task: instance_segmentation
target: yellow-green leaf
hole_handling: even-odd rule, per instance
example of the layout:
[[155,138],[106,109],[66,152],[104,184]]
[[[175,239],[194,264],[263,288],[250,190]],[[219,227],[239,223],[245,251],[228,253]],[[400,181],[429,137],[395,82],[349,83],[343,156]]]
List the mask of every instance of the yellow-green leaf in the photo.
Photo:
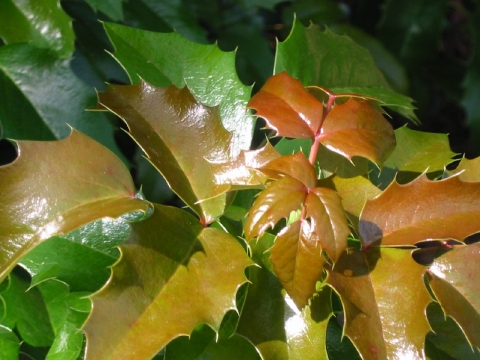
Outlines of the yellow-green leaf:
[[135,188],[128,170],[116,156],[100,144],[73,129],[71,136],[61,141],[44,142],[36,141],[17,141],[19,156],[13,163],[0,167],[0,191],[2,198],[0,205],[0,278],[4,278],[20,259],[24,255],[35,246],[54,235],[66,233],[85,224],[104,217],[117,217],[124,213],[139,210],[145,211],[149,204],[135,197]]
[[247,281],[244,273],[246,267],[253,264],[238,241],[227,233],[215,228],[204,228],[198,220],[183,210],[156,204],[155,210],[151,217],[144,221],[131,224],[131,236],[121,248],[122,258],[113,268],[113,274],[106,287],[92,296],[93,310],[84,328],[87,336],[87,348],[86,359],[100,360],[133,358],[137,360],[150,359],[169,342],[178,336],[190,334],[197,325],[205,323],[217,331],[226,312],[237,308],[235,295],[239,286]]

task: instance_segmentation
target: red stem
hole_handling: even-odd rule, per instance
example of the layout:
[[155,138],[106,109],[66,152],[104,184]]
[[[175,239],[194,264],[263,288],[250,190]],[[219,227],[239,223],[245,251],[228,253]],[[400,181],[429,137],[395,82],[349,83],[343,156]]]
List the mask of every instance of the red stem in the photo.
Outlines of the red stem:
[[314,165],[318,154],[320,143],[320,136],[322,127],[325,120],[331,110],[331,108],[336,98],[336,94],[331,94],[330,93],[329,98],[324,111],[322,117],[318,130],[317,134],[315,134],[309,157],[309,162],[313,165]]

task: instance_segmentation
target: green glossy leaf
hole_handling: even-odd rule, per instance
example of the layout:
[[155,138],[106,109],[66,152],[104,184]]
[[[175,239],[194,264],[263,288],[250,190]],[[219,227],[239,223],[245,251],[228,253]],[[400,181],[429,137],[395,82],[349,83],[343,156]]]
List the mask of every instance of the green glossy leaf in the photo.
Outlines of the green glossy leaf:
[[19,351],[20,343],[17,337],[14,332],[10,329],[6,327],[0,325],[0,357],[5,360],[19,360]]
[[470,343],[480,349],[480,334],[478,330],[480,327],[480,300],[478,296],[480,289],[479,281],[478,264],[480,257],[480,243],[476,243],[468,246],[460,246],[449,252],[437,258],[429,268],[428,272],[430,279],[429,284],[438,301],[446,314],[454,319],[462,329]]
[[464,182],[457,177],[452,177],[439,181],[431,181],[423,174],[410,184],[401,185],[394,181],[389,186],[383,193],[374,199],[367,201],[360,218],[359,228],[363,245],[367,247],[378,244],[385,246],[409,246],[426,239],[455,239],[461,241],[470,235],[479,231],[480,227],[478,220],[480,213],[480,183]]
[[30,345],[37,347],[46,347],[52,344],[54,338],[54,334],[47,310],[45,302],[41,294],[37,288],[33,288],[29,289],[29,281],[25,280],[14,273],[11,273],[8,279],[9,283],[7,289],[0,294],[4,308],[3,311],[3,316],[0,322],[3,325],[11,329],[16,328],[22,339]]
[[317,85],[329,88],[352,86],[377,86],[388,87],[388,83],[377,67],[368,51],[355,43],[349,38],[345,36],[339,36],[328,30],[320,31],[312,25],[306,29],[299,21],[295,21],[291,32],[287,40],[278,44],[275,66],[275,74],[285,71],[302,82],[303,86]]
[[135,359],[150,359],[169,342],[178,336],[190,334],[197,325],[205,323],[217,331],[226,312],[236,309],[235,294],[239,286],[247,280],[244,274],[245,268],[252,263],[241,246],[234,237],[220,230],[212,228],[205,228],[191,215],[180,209],[157,205],[153,214],[147,220],[131,224],[132,230],[129,240],[121,247],[122,259],[113,267],[113,274],[107,286],[92,297],[93,310],[84,328],[87,336],[87,348],[86,359],[116,359],[135,355]]
[[319,136],[320,142],[330,150],[350,159],[354,156],[360,156],[369,160],[378,165],[382,165],[384,161],[395,147],[395,136],[392,126],[385,119],[382,114],[375,109],[368,101],[359,101],[351,98],[345,103],[340,105],[336,105],[327,116],[322,127],[322,132]]
[[149,0],[141,0],[139,1],[154,14],[164,21],[173,29],[186,38],[197,43],[208,43],[207,32],[199,23],[199,19],[195,18],[195,15],[184,1],[180,0],[161,1]]
[[394,249],[377,249],[365,251],[353,250],[344,253],[333,269],[328,272],[327,282],[339,295],[343,304],[345,316],[345,325],[344,332],[355,345],[363,358],[374,359],[397,358],[404,359],[424,359],[424,353],[423,349],[426,335],[430,329],[426,316],[426,308],[431,299],[429,294],[425,287],[423,277],[426,269],[414,261],[411,256],[410,251]]
[[100,11],[106,15],[114,21],[118,21],[123,20],[123,13],[122,4],[124,0],[85,0],[93,9]]
[[[0,167],[0,192],[3,196],[0,208],[0,244],[1,252],[0,261],[1,277],[4,278],[20,259],[33,248],[50,237],[71,231],[87,223],[106,217],[118,217],[124,213],[136,210],[146,211],[148,203],[135,197],[135,189],[128,171],[118,158],[97,142],[74,130],[68,139],[50,142],[18,141],[19,156],[13,163]],[[75,166],[66,166],[74,160]],[[90,154],[95,154],[93,160]],[[59,168],[60,163],[65,166]]]
[[399,182],[404,182],[425,172],[428,173],[439,171],[443,171],[445,167],[453,161],[452,157],[457,155],[451,151],[447,135],[430,133],[411,130],[404,126],[395,130],[395,134],[397,145],[383,166],[380,173],[374,170],[369,177],[383,189],[395,179]]
[[432,327],[432,332],[428,334],[426,340],[431,343],[437,348],[440,349],[455,359],[467,359],[476,360],[480,359],[480,351],[469,344],[464,334],[455,321],[451,317],[447,317],[438,303],[432,302],[427,309],[428,320]]
[[225,194],[211,198],[214,191],[214,173],[210,162],[228,160],[233,156],[234,148],[232,134],[222,126],[218,109],[206,106],[196,101],[187,88],[179,89],[172,85],[166,88],[156,88],[142,81],[135,85],[128,86],[112,85],[104,93],[98,94],[101,106],[113,112],[122,118],[128,126],[130,134],[148,156],[150,161],[162,174],[173,191],[208,224],[223,213],[226,203]]
[[53,51],[63,58],[67,58],[72,55],[74,48],[74,35],[70,17],[61,9],[57,0],[44,0],[40,1],[32,0],[4,0],[0,2],[0,37],[8,44],[19,42],[29,42],[36,47],[49,49]]
[[[40,283],[38,287],[45,301],[49,316],[55,334],[55,338],[49,351],[46,358],[48,360],[57,359],[76,360],[80,354],[83,347],[84,339],[83,333],[80,330],[90,311],[90,300],[85,297],[85,293],[70,293],[67,285],[59,281],[54,280],[51,280]],[[78,311],[72,308],[69,303],[83,301],[87,306],[88,311]]]
[[310,303],[301,312],[290,297],[286,296],[276,276],[271,273],[271,265],[268,260],[269,254],[268,249],[272,246],[273,236],[267,234],[251,245],[253,252],[253,258],[261,267],[249,267],[250,283],[247,298],[241,316],[237,332],[251,341],[256,347],[264,359],[314,360],[327,358],[325,341],[327,325],[332,313],[330,297],[331,293],[329,289],[325,287],[311,299]]
[[242,84],[235,73],[235,53],[223,53],[216,45],[202,45],[191,42],[185,39],[178,33],[170,33],[166,34],[149,32],[113,24],[104,24],[107,32],[116,49],[115,57],[127,71],[134,84],[141,79],[155,86],[166,86],[172,84],[180,88],[187,84],[194,97],[207,106],[218,106],[221,119],[225,128],[233,133],[235,153],[249,149],[253,130],[253,119],[246,114],[245,108],[250,96],[250,88]]
[[103,114],[84,111],[95,105],[95,91],[84,83],[73,74],[70,68],[69,60],[61,60],[54,56],[47,50],[35,48],[27,44],[14,44],[0,47],[0,93],[7,95],[7,102],[2,102],[0,109],[0,118],[4,127],[4,137],[22,140],[49,140],[66,138],[70,133],[69,125],[100,142],[120,156],[120,152],[113,138],[113,127]]
[[[368,34],[364,31],[357,27],[342,23],[337,23],[328,26],[331,30],[339,34],[344,34],[348,36],[360,45],[368,49],[372,56],[376,64],[388,81],[392,88],[401,93],[407,93],[408,89],[408,78],[404,67],[398,59],[390,52],[386,48],[378,39]],[[408,105],[411,106],[411,101]]]
[[127,222],[121,218],[115,219],[106,218],[88,224],[61,237],[54,237],[42,243],[26,255],[19,264],[29,272],[32,277],[32,286],[51,278],[58,279],[68,284],[71,291],[95,291],[105,284],[110,274],[108,267],[118,260],[120,253],[116,246],[120,245],[128,236],[130,228]]
[[216,339],[216,332],[204,324],[196,329],[189,338],[185,337],[181,337],[174,340],[167,346],[164,359],[167,360],[214,360],[218,359],[245,360],[261,360],[260,356],[254,346],[247,340],[243,337],[235,334],[227,339]]

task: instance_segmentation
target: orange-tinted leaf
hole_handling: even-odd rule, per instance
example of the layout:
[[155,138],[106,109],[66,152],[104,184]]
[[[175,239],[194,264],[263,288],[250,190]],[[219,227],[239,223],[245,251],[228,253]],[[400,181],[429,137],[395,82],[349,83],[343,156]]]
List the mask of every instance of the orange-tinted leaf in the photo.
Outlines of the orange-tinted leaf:
[[323,250],[327,253],[331,260],[336,262],[347,246],[347,238],[350,232],[346,215],[342,206],[340,198],[336,192],[330,189],[324,188],[314,188],[308,195],[305,202],[306,210],[306,218],[311,220],[311,230]]
[[381,190],[374,185],[366,178],[362,176],[359,176],[351,178],[342,178],[336,175],[329,178],[319,181],[318,186],[326,186],[335,190],[341,198],[342,205],[346,212],[355,229],[358,229],[359,216],[367,200],[372,199],[380,194]]
[[480,157],[470,160],[463,157],[460,163],[454,171],[451,171],[451,174],[456,174],[461,173],[457,176],[463,181],[472,182],[480,182]]
[[274,246],[270,249],[271,255],[270,259],[272,263],[275,272],[283,286],[300,310],[306,306],[309,300],[315,292],[315,284],[321,277],[323,266],[325,259],[322,255],[322,250],[317,237],[308,221],[304,220],[300,220],[293,223],[281,231],[276,238]]
[[368,247],[380,241],[382,246],[407,246],[423,240],[432,239],[455,239],[461,241],[470,235],[480,230],[480,183],[464,182],[457,177],[452,177],[439,181],[431,181],[424,174],[409,184],[401,185],[394,181],[381,195],[374,199],[367,201],[360,218],[359,230],[364,246]]
[[244,189],[258,186],[265,183],[267,179],[266,175],[258,171],[259,168],[270,161],[280,157],[280,154],[268,143],[264,147],[258,150],[242,151],[233,161],[216,162],[212,162],[212,169],[216,186],[212,195],[217,195],[224,191]]
[[247,106],[256,110],[256,115],[265,119],[268,127],[275,130],[278,136],[283,136],[297,138],[313,138],[318,131],[322,120],[323,112],[323,104],[307,91],[299,81],[291,77],[286,72],[282,72],[269,78],[259,92],[252,97]]
[[179,89],[172,85],[166,88],[157,88],[142,81],[138,84],[130,86],[110,85],[105,93],[99,94],[100,105],[120,116],[127,123],[131,135],[147,155],[152,164],[161,172],[174,192],[208,224],[223,213],[225,205],[225,195],[210,198],[214,191],[214,175],[210,161],[230,160],[231,153],[232,135],[223,127],[217,107],[207,107],[196,101],[187,88]]
[[128,170],[116,156],[100,144],[85,135],[73,130],[71,136],[61,141],[44,142],[36,141],[17,141],[19,156],[13,163],[0,167],[0,191],[2,198],[0,205],[0,278],[3,279],[23,255],[44,240],[58,234],[66,233],[87,223],[106,217],[117,217],[124,213],[139,210],[146,211],[149,203],[135,198],[135,188]]
[[335,106],[325,119],[320,137],[320,142],[329,149],[340,154],[350,160],[353,156],[360,156],[369,160],[378,165],[381,165],[395,147],[395,137],[393,128],[380,112],[375,109],[368,101],[359,101],[352,98],[345,103]]
[[298,153],[277,158],[263,165],[259,170],[261,171],[270,177],[275,179],[282,178],[278,175],[286,175],[296,179],[304,184],[308,188],[310,189],[316,186],[317,178],[315,168],[310,164],[308,160],[302,152],[298,152]]
[[424,347],[425,337],[430,329],[426,316],[426,308],[431,299],[429,294],[425,287],[423,277],[425,268],[414,261],[408,250],[374,248],[367,251],[354,250],[346,251],[328,274],[327,282],[340,296],[345,311],[345,333],[352,341],[364,359],[424,359]]
[[252,238],[261,236],[268,228],[274,227],[277,222],[283,218],[288,218],[291,212],[300,209],[307,195],[307,189],[303,183],[293,178],[286,176],[279,180],[271,182],[266,189],[259,194],[250,210],[245,227],[246,240],[251,240]]
[[479,348],[480,348],[480,274],[479,270],[480,258],[480,243],[476,243],[471,245],[457,247],[453,250],[437,258],[429,268],[428,273],[430,276],[430,286],[438,301],[442,307],[446,315],[451,316],[461,327],[470,343]]
[[132,231],[129,239],[121,248],[122,258],[113,268],[113,274],[107,286],[92,297],[93,309],[84,329],[87,336],[86,359],[102,360],[107,359],[150,359],[171,340],[182,335],[189,335],[198,324],[205,323],[217,331],[226,312],[236,308],[236,292],[239,286],[247,280],[244,274],[245,268],[253,263],[235,238],[223,231],[213,228],[205,228],[191,215],[180,209],[157,205],[152,216],[144,221],[131,224]]

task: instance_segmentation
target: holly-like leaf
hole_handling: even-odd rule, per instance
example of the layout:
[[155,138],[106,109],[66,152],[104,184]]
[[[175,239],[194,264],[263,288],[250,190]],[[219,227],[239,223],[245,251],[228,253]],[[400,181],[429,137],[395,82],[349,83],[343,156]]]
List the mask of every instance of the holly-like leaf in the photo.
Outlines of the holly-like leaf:
[[268,142],[263,148],[256,150],[242,150],[238,156],[233,160],[214,162],[211,163],[215,186],[212,196],[217,195],[230,190],[236,190],[252,188],[265,184],[267,176],[259,170],[262,166],[275,159],[281,156]]
[[321,143],[329,149],[349,159],[355,156],[360,156],[365,158],[380,166],[395,147],[395,137],[393,128],[385,119],[382,114],[378,111],[367,101],[358,101],[352,98],[344,104],[336,105],[327,116],[322,127],[322,132],[319,138]]
[[[408,100],[391,91],[387,81],[376,65],[370,53],[364,48],[346,36],[337,35],[329,30],[321,31],[313,24],[306,29],[298,20],[295,20],[291,33],[285,41],[278,44],[276,55],[274,73],[278,74],[285,71],[295,78],[299,79],[304,86],[317,85],[332,89],[337,88],[372,88],[372,90],[354,92],[373,96],[393,110],[399,110],[403,114],[413,119],[414,115],[405,109]],[[413,108],[411,101],[407,108]]]
[[480,285],[478,268],[478,264],[480,260],[480,243],[476,243],[468,246],[460,246],[436,259],[427,271],[430,279],[429,284],[435,296],[442,307],[446,315],[450,316],[459,324],[470,343],[480,349],[480,334],[478,330],[480,327],[480,300],[478,296],[480,292]]
[[353,223],[354,228],[358,230],[358,226],[359,218],[365,204],[368,199],[373,199],[381,193],[381,190],[374,185],[366,178],[362,176],[359,176],[351,178],[343,178],[336,175],[319,181],[318,185],[321,186],[328,187],[336,191],[340,197],[342,205],[346,212],[349,219]]
[[[73,129],[71,136],[64,140],[51,142],[21,141],[17,142],[19,156],[13,163],[0,167],[0,192],[3,196],[0,208],[0,277],[4,278],[20,259],[29,251],[43,241],[55,235],[69,232],[87,223],[106,217],[117,217],[127,212],[138,210],[146,211],[148,203],[135,197],[135,189],[128,170],[118,158],[97,142],[78,132]],[[64,166],[59,169],[59,164],[69,164],[73,162],[75,166]]]
[[308,190],[304,184],[293,178],[286,176],[279,180],[271,182],[266,189],[259,194],[250,210],[248,218],[245,227],[246,240],[250,240],[255,237],[259,237],[269,228],[273,228],[280,219],[289,217],[290,213],[300,209],[306,198]]
[[398,182],[405,182],[415,177],[424,172],[429,173],[439,171],[443,171],[445,167],[453,161],[452,157],[456,154],[451,151],[447,135],[422,132],[409,129],[405,126],[395,130],[395,134],[397,145],[382,167],[381,171],[372,171],[370,178],[377,184],[384,188],[396,178]]
[[463,157],[459,164],[455,170],[448,172],[451,174],[459,174],[458,176],[462,181],[471,182],[480,182],[480,157],[470,160]]
[[232,135],[222,125],[218,108],[208,107],[195,100],[188,88],[179,89],[172,85],[166,88],[157,88],[142,81],[137,84],[128,86],[112,85],[103,93],[98,94],[100,105],[120,116],[128,126],[130,134],[147,155],[150,161],[162,174],[173,191],[192,209],[196,212],[205,223],[210,223],[223,213],[226,203],[225,194],[209,199],[214,192],[215,178],[211,162],[231,159],[233,155]]
[[183,87],[187,84],[194,97],[207,106],[218,106],[221,119],[225,128],[233,133],[233,148],[236,155],[242,150],[249,150],[252,137],[254,124],[253,118],[247,115],[245,107],[250,97],[251,89],[241,83],[235,71],[235,52],[226,53],[219,50],[218,45],[203,45],[189,41],[177,33],[155,33],[127,27],[115,24],[106,23],[105,28],[115,48],[115,58],[121,63],[128,73],[134,84],[142,79],[150,84],[163,87],[173,84],[179,88]]
[[29,281],[24,279],[16,274],[11,272],[8,279],[8,288],[0,294],[1,301],[3,306],[2,318],[0,324],[12,329],[16,328],[17,331],[23,340],[31,346],[42,347],[51,346],[54,338],[54,332],[47,311],[45,302],[41,294],[37,288],[29,289]]
[[217,331],[226,312],[236,309],[235,294],[240,285],[247,281],[244,272],[246,267],[252,264],[242,247],[233,236],[214,228],[204,228],[196,218],[180,209],[157,205],[153,214],[147,220],[131,224],[132,229],[130,237],[121,248],[122,258],[113,268],[113,275],[106,287],[92,297],[93,309],[84,329],[87,336],[87,348],[86,359],[115,359],[133,356],[137,359],[150,359],[169,342],[178,336],[190,334],[197,325],[205,323]]
[[49,49],[53,51],[63,58],[67,58],[72,55],[74,48],[74,35],[70,18],[60,7],[57,0],[45,0],[41,1],[29,0],[4,0],[0,2],[0,37],[8,44],[19,42],[28,42],[37,47]]
[[255,243],[250,243],[253,253],[252,257],[261,267],[249,267],[250,283],[247,298],[242,312],[237,332],[251,341],[256,347],[264,359],[292,360],[315,359],[327,359],[326,342],[326,332],[328,323],[332,314],[331,297],[331,290],[327,287],[323,287],[319,293],[314,295],[307,306],[300,310],[290,297],[286,295],[277,277],[270,271],[271,265],[268,259],[270,255],[268,249],[272,246],[274,237],[267,233]]
[[317,177],[315,169],[309,162],[302,151],[295,154],[283,156],[268,162],[260,167],[259,170],[273,179],[279,179],[286,175],[299,181],[305,185],[309,189],[316,187]]
[[75,76],[70,67],[70,61],[61,59],[53,55],[49,50],[36,48],[28,44],[19,43],[0,47],[0,92],[6,96],[0,108],[0,115],[3,125],[5,138],[24,140],[44,140],[63,139],[70,134],[70,126],[86,134],[104,145],[121,157],[121,153],[116,144],[113,135],[113,127],[104,114],[84,111],[94,106],[96,102],[96,95],[94,89],[88,86]]
[[422,279],[426,269],[414,261],[409,250],[381,249],[375,248],[367,251],[351,250],[345,253],[328,273],[327,282],[340,296],[344,308],[345,318],[344,332],[351,340],[364,359],[384,359],[388,358],[411,359],[425,359],[423,349],[426,335],[430,329],[426,316],[426,308],[431,299]]
[[270,259],[273,265],[274,271],[285,289],[300,310],[308,304],[309,300],[315,292],[315,284],[321,277],[325,260],[317,236],[313,233],[311,224],[305,220],[299,220],[285,228],[278,234],[274,245],[270,250],[272,255]]
[[384,246],[409,246],[426,239],[455,239],[461,241],[470,235],[480,230],[478,219],[480,215],[480,183],[464,182],[456,176],[440,181],[432,181],[423,175],[407,185],[401,185],[394,181],[383,193],[374,199],[367,201],[360,218],[359,228],[363,246],[368,247],[378,243]]
[[283,136],[297,138],[313,138],[319,130],[323,116],[323,104],[319,101],[305,89],[299,80],[295,79],[284,72],[270,77],[258,93],[254,95],[247,106],[256,110],[256,115],[265,119],[269,128],[273,129],[277,132],[277,136]]

